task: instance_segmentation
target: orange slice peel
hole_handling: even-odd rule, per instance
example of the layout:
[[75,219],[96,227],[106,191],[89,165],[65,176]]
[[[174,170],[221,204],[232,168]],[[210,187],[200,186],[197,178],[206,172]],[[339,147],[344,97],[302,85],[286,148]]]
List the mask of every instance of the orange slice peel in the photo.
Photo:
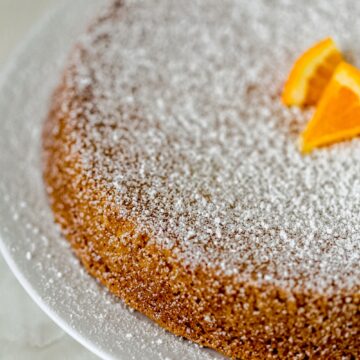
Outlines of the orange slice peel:
[[298,59],[295,63],[285,84],[282,96],[282,101],[286,106],[291,106],[295,105],[300,106],[315,105],[319,100],[335,69],[343,60],[341,52],[337,48],[335,42],[330,38],[326,38],[315,45],[308,50],[302,55]]
[[336,69],[319,102],[316,110],[313,116],[300,138],[300,148],[303,153],[309,153],[315,148],[351,138],[360,135],[360,70],[343,61]]

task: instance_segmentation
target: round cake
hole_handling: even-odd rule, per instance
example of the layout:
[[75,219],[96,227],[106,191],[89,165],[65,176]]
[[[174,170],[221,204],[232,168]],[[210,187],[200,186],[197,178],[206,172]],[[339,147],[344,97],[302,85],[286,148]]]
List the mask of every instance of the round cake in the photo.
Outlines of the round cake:
[[360,33],[360,24],[355,17],[360,11],[360,1],[314,1],[169,0],[133,1],[111,1],[92,23],[73,49],[61,82],[55,92],[43,135],[44,177],[54,215],[75,252],[89,272],[128,304],[173,333],[237,359],[359,359],[360,350],[360,139],[317,150],[306,156],[299,154],[297,139],[311,112],[284,108],[278,100],[284,80],[296,55],[315,41],[329,35],[337,35],[340,43],[351,50],[348,55],[354,59],[360,48],[355,36]]

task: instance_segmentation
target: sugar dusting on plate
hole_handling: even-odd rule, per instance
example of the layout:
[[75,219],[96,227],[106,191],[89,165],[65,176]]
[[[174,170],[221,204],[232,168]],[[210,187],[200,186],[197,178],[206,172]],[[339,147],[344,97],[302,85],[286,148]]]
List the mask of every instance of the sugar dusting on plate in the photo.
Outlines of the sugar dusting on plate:
[[[41,144],[40,136],[44,120],[48,111],[50,95],[59,80],[67,57],[74,43],[74,37],[83,32],[89,20],[99,15],[99,7],[104,6],[103,0],[69,0],[61,2],[58,9],[47,17],[33,32],[31,36],[11,61],[11,65],[4,76],[0,78],[0,107],[2,116],[0,122],[0,248],[15,273],[36,301],[57,323],[74,337],[106,359],[140,359],[149,360],[204,359],[209,360],[223,358],[213,352],[202,349],[167,332],[137,312],[129,308],[120,300],[112,295],[96,281],[88,275],[72,253],[68,242],[61,238],[59,229],[54,223],[45,194],[42,178],[40,154]],[[127,339],[126,334],[132,334],[131,338]],[[157,340],[162,339],[161,345]]]

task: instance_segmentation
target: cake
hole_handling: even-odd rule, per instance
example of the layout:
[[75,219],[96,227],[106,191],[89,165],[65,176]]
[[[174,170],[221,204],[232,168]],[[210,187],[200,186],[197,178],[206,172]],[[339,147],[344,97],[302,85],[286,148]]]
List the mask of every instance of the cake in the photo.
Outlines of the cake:
[[358,139],[315,151],[306,157],[299,153],[296,140],[310,113],[282,107],[279,98],[283,82],[297,50],[335,29],[346,40],[358,32],[348,26],[350,17],[360,9],[360,2],[342,1],[343,13],[327,2],[255,1],[136,1],[111,1],[98,15],[74,47],[60,83],[53,96],[43,135],[44,180],[55,220],[88,272],[129,305],[171,332],[236,359],[358,359],[360,355],[360,143]]

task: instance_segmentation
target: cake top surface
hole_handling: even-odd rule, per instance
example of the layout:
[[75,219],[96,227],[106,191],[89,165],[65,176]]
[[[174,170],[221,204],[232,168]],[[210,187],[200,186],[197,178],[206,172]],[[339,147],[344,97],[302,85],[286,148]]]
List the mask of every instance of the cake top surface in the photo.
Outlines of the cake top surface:
[[84,120],[75,127],[72,151],[81,154],[83,170],[96,179],[103,180],[122,210],[122,215],[136,222],[139,231],[151,234],[152,241],[173,251],[179,259],[192,266],[204,264],[226,275],[235,275],[239,280],[257,277],[255,281],[272,283],[297,289],[328,292],[358,288],[360,281],[360,143],[358,139],[319,150],[308,156],[303,156],[298,152],[297,137],[311,114],[311,110],[285,109],[278,98],[285,78],[294,59],[302,50],[323,37],[334,35],[351,58],[360,58],[360,45],[353,40],[360,31],[360,23],[350,18],[360,11],[360,2],[335,0],[330,7],[328,0],[298,2],[285,0],[273,2],[262,0],[245,2],[240,0],[178,1],[160,0],[156,1],[116,1],[104,11],[81,39],[71,59],[71,65],[66,77],[67,85],[80,95],[91,92],[91,101],[84,101],[71,110],[69,122],[79,121],[77,115],[80,111]]

